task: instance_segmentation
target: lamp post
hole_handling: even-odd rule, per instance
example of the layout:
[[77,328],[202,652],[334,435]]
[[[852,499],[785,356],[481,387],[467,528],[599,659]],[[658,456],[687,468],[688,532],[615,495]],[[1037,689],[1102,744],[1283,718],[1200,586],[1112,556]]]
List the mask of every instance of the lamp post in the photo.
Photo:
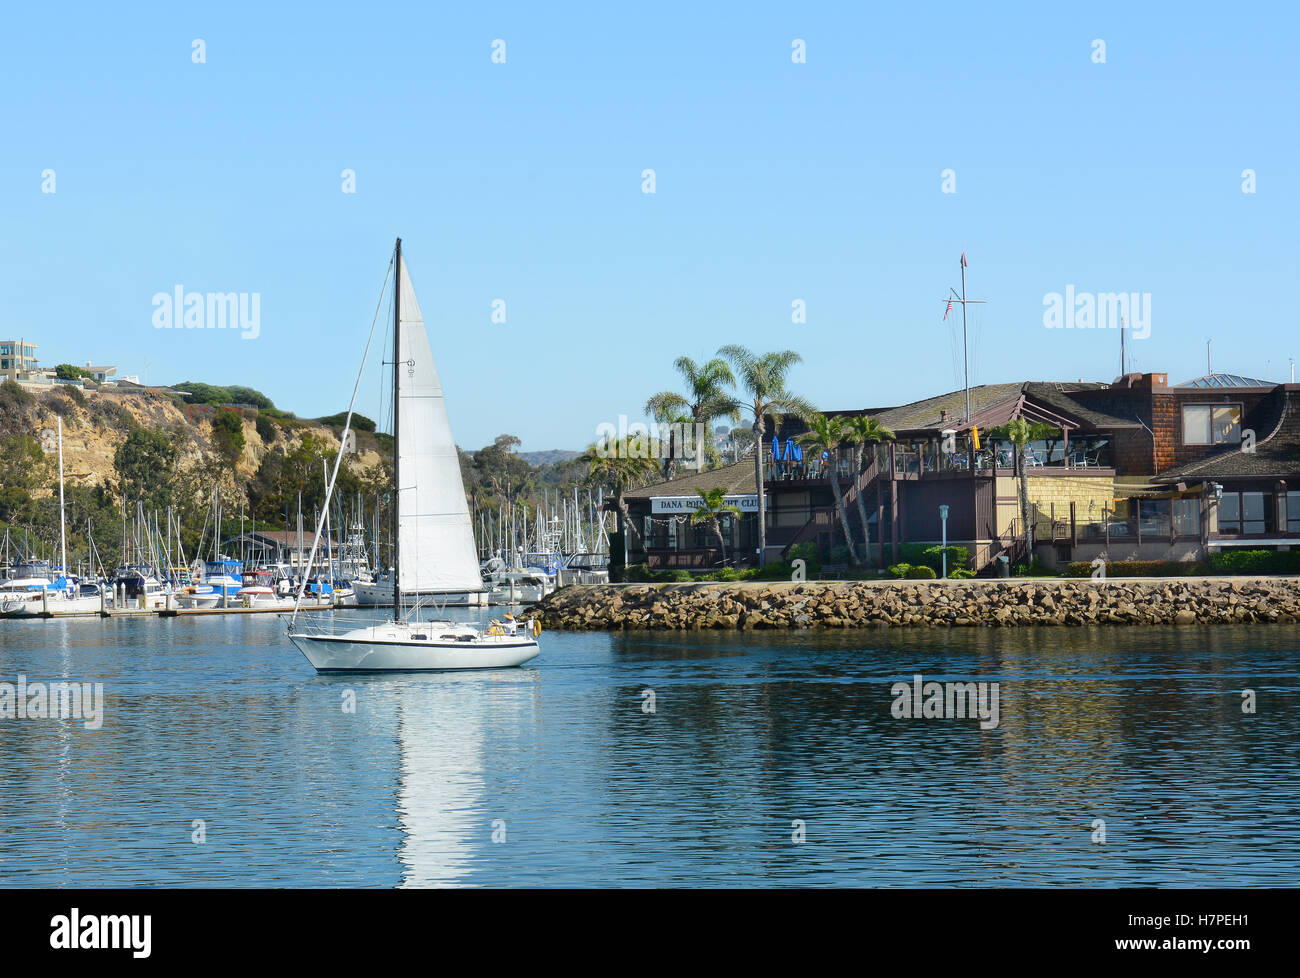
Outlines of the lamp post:
[[946,554],[947,542],[947,534],[946,527],[949,511],[949,506],[945,504],[940,504],[939,510],[942,526],[942,546],[941,550],[942,564],[942,578],[947,579],[947,558]]

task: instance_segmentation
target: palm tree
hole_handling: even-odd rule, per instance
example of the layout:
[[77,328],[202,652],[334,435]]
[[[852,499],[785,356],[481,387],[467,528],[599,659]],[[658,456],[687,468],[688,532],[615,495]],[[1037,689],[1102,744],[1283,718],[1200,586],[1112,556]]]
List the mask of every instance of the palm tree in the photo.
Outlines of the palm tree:
[[599,485],[608,488],[613,495],[617,514],[617,529],[625,533],[630,525],[637,538],[639,544],[642,540],[640,531],[630,519],[624,493],[646,480],[657,477],[659,471],[655,460],[630,450],[630,439],[607,439],[589,446],[580,459],[587,467],[587,480],[590,485]]
[[[739,405],[727,390],[736,383],[731,368],[726,360],[716,357],[701,365],[689,357],[683,356],[674,361],[674,366],[685,383],[686,395],[671,391],[662,391],[651,396],[646,402],[645,411],[658,422],[670,425],[685,423],[702,426],[706,432],[710,430],[713,421],[720,417],[728,417],[735,423],[739,421]],[[672,471],[674,453],[670,445],[669,459],[664,471],[665,477],[669,477]],[[698,452],[703,446],[696,446]]]
[[759,562],[762,567],[766,562],[765,494],[763,472],[763,443],[765,432],[765,416],[771,415],[774,424],[779,425],[782,414],[792,414],[805,419],[816,412],[808,401],[786,390],[786,376],[791,368],[802,361],[801,355],[791,349],[756,355],[743,345],[731,344],[720,348],[718,352],[735,368],[739,383],[747,398],[742,410],[753,414],[752,426],[756,437],[754,450],[758,506]]
[[[897,438],[895,433],[882,425],[876,420],[865,415],[858,415],[844,421],[845,439],[852,447],[854,480],[860,479],[864,466],[863,460],[864,446],[869,443],[873,444]],[[855,494],[858,513],[862,526],[864,557],[870,563],[870,547],[867,514],[862,492],[860,488]]]
[[[659,425],[667,427],[669,443],[666,456],[662,458],[662,477],[665,481],[674,477],[679,447],[676,443],[676,432],[693,424],[692,417],[678,406],[669,402],[655,400],[670,392],[664,392],[660,395],[656,395],[647,402],[645,409]],[[662,456],[662,445],[660,449]]]
[[701,498],[701,506],[693,512],[690,518],[692,525],[704,524],[710,527],[718,539],[721,551],[721,564],[726,566],[725,540],[721,528],[721,516],[727,514],[739,517],[742,513],[737,506],[725,502],[725,490],[719,487],[707,490],[696,489]]
[[1033,563],[1033,527],[1030,519],[1025,456],[1032,432],[1031,427],[1023,418],[1014,418],[1004,428],[1007,439],[1012,442],[1016,450],[1016,461],[1019,478],[1019,499],[1026,546],[1026,561]]
[[852,563],[856,566],[859,562],[853,539],[849,529],[846,509],[838,478],[838,449],[846,440],[846,432],[842,419],[838,417],[828,417],[817,412],[807,419],[808,430],[796,438],[797,442],[815,452],[827,452],[830,456],[830,478],[837,511]]

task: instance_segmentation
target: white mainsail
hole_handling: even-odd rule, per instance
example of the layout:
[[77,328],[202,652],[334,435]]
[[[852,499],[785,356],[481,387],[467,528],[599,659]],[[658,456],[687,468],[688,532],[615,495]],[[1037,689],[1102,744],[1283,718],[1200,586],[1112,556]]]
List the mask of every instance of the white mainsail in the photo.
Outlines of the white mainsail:
[[400,586],[403,592],[481,591],[483,587],[456,446],[450,428],[445,401],[416,295],[403,260],[400,277],[399,363],[396,375],[399,403],[398,444],[398,550]]

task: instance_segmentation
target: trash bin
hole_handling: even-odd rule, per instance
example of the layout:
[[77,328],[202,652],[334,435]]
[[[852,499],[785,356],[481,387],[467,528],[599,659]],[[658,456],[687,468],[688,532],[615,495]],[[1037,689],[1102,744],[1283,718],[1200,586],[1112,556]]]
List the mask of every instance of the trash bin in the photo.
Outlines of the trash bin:
[[998,578],[1009,578],[1009,556],[1000,554],[997,558],[998,564]]

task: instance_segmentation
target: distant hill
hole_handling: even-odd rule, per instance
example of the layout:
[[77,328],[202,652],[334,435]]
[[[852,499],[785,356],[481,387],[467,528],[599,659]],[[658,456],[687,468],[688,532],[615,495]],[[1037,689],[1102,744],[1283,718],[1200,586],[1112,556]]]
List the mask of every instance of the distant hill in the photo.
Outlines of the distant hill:
[[534,467],[553,463],[568,461],[579,456],[582,452],[557,449],[553,450],[517,453],[518,457]]

